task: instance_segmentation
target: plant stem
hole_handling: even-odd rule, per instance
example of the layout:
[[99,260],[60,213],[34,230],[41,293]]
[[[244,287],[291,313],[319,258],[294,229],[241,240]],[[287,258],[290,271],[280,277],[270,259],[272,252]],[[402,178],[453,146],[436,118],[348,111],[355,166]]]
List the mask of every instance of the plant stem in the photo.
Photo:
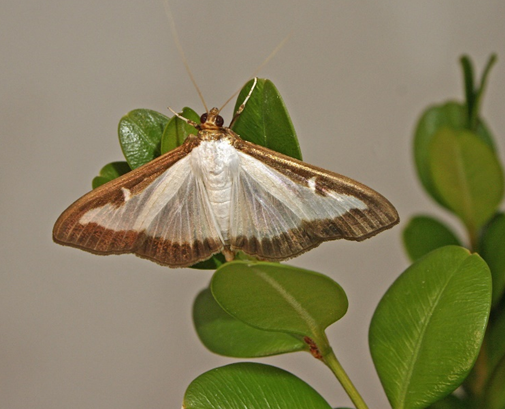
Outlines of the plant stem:
[[332,349],[323,358],[323,362],[327,365],[337,378],[344,389],[354,404],[357,409],[368,409],[368,407],[353,384],[336,357]]

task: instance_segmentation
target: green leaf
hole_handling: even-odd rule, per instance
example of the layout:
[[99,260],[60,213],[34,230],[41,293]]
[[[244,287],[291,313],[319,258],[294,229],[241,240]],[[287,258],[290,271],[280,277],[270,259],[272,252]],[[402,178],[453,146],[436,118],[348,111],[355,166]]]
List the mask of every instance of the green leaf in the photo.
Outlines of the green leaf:
[[127,173],[131,170],[127,162],[121,161],[119,162],[113,162],[106,165],[100,170],[99,175],[93,179],[92,184],[92,188],[94,189],[114,179]]
[[434,136],[441,128],[446,127],[457,129],[463,129],[467,120],[463,105],[450,101],[442,105],[435,105],[428,108],[423,114],[419,120],[416,128],[414,140],[414,157],[419,179],[427,192],[440,204],[445,207],[445,206],[434,186],[432,181],[429,163],[430,156],[429,147]]
[[[258,79],[257,84],[244,110],[232,127],[233,131],[240,135],[242,139],[246,140],[284,154],[301,160],[301,152],[294,128],[284,103],[277,89],[271,81],[264,79]],[[234,112],[236,112],[246,97],[253,83],[252,79],[242,89],[237,99]]]
[[272,366],[254,363],[237,363],[213,369],[201,375],[190,384],[185,394],[183,404],[184,409],[279,409],[331,409],[327,402],[311,387],[299,378],[288,372]]
[[303,350],[308,350],[307,344],[297,338],[285,333],[265,331],[254,328],[234,318],[221,308],[212,295],[210,289],[205,289],[197,296],[193,308],[193,319],[198,336],[204,345],[214,353],[232,357],[259,357]]
[[499,213],[492,219],[486,227],[481,237],[480,248],[480,253],[488,265],[491,271],[493,280],[493,306],[497,305],[505,291],[505,213]]
[[487,384],[485,391],[483,395],[484,399],[483,405],[479,407],[490,409],[505,409],[505,355],[500,362],[496,367]]
[[234,261],[221,266],[214,275],[211,282],[211,289],[214,297],[224,310],[234,317],[258,329],[288,333],[300,337],[309,337],[317,346],[323,356],[329,351],[324,329],[342,317],[347,310],[348,302],[344,291],[337,283],[322,274],[278,263]]
[[[196,135],[198,131],[193,127],[174,115],[168,122],[163,133],[161,141],[161,154],[171,151],[181,145],[190,134]],[[191,108],[185,107],[182,111],[181,116],[199,124],[200,122],[199,115],[193,110]]]
[[204,270],[215,270],[226,262],[225,257],[222,253],[219,253],[206,260],[190,266],[190,268],[192,268]]
[[451,229],[437,219],[427,216],[416,216],[411,219],[403,231],[403,240],[405,248],[412,262],[416,260],[433,250],[448,245],[460,245],[460,241]]
[[458,246],[446,246],[430,253],[413,264],[393,283],[379,303],[372,319],[369,335],[370,348],[376,369],[393,409],[411,409],[424,408],[446,396],[459,386],[468,374],[478,355],[488,319],[491,299],[491,279],[489,269],[480,256]]
[[473,133],[466,131],[455,131],[445,127],[435,135],[430,145],[430,167],[434,185],[443,202],[455,213],[460,217],[470,232],[474,232],[484,224],[495,212],[502,198],[504,186],[503,173],[500,163],[494,152]]
[[147,163],[160,155],[160,147],[162,134],[169,120],[169,118],[162,114],[152,110],[144,109],[137,109],[130,112],[121,118],[118,129],[119,139],[123,153],[130,167],[134,169]]
[[[430,147],[433,137],[443,128],[448,128],[456,130],[463,130],[467,128],[468,122],[468,117],[464,105],[453,101],[449,101],[443,104],[434,105],[426,109],[419,120],[416,127],[414,141],[414,156],[416,168],[420,181],[427,192],[442,206],[446,206],[433,185],[430,166]],[[476,135],[494,151],[494,144],[493,139],[485,124],[479,120],[476,131]]]

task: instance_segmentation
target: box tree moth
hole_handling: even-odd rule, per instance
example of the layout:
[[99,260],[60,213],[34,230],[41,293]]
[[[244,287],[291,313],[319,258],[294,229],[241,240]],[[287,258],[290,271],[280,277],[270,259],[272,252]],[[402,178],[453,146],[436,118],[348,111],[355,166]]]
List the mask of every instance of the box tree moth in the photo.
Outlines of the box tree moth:
[[[295,257],[329,240],[342,239],[361,241],[393,226],[399,222],[397,211],[387,199],[372,189],[347,177],[325,170],[244,140],[229,127],[225,127],[219,109],[212,108],[202,115],[199,123],[182,118],[196,129],[195,134],[189,135],[183,144],[148,163],[86,194],[70,206],[56,221],[53,232],[54,241],[60,244],[71,246],[100,255],[132,253],[170,267],[188,267],[222,252],[230,262],[238,250],[262,260],[281,261]],[[231,122],[236,120],[244,108],[254,89],[257,79]]]

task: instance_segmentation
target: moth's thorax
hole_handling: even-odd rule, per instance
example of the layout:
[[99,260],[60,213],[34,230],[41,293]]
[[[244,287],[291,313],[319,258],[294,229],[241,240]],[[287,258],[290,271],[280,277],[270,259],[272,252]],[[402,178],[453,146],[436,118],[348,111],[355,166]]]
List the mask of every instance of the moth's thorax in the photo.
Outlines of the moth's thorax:
[[220,127],[222,128],[217,128],[203,129],[199,130],[198,134],[198,138],[202,141],[218,141],[222,139],[229,139],[227,140],[233,139],[234,135],[230,132],[228,128]]
[[191,151],[191,165],[194,172],[203,182],[214,214],[224,240],[228,240],[228,236],[232,187],[233,179],[238,176],[240,164],[240,158],[238,152],[232,145],[230,138],[222,137],[218,139],[205,139],[196,147]]

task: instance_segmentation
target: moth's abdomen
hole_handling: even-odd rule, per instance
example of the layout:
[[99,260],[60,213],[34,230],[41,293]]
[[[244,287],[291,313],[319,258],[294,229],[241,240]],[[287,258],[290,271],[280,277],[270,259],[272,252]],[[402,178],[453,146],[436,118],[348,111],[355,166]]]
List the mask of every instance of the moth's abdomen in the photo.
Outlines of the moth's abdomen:
[[229,234],[230,222],[230,209],[233,177],[238,174],[240,159],[238,154],[235,148],[231,146],[226,139],[211,141],[202,141],[199,146],[192,151],[192,166],[197,177],[201,180],[210,204],[212,210],[220,229],[223,239],[227,242]]

